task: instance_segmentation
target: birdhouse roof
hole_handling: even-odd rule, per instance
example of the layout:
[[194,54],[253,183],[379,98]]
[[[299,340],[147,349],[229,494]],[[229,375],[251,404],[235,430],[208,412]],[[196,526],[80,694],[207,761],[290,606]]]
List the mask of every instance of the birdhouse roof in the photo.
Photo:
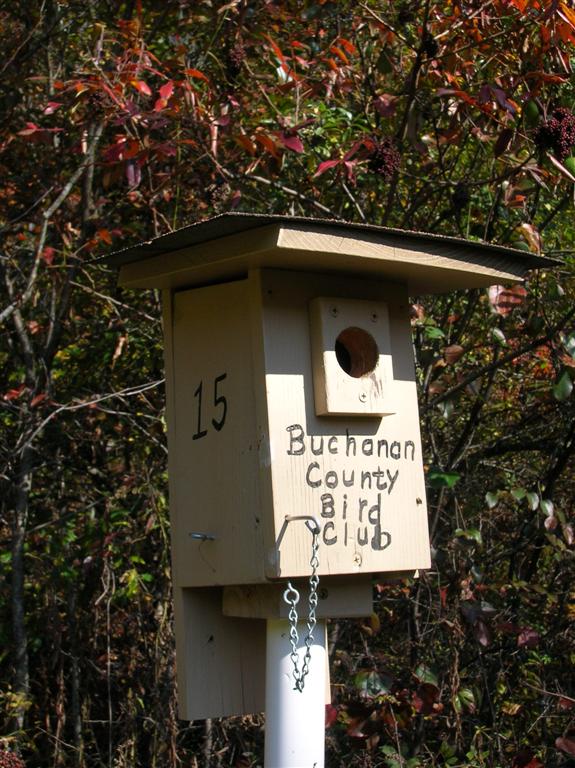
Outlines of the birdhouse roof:
[[369,276],[407,284],[410,294],[440,293],[458,289],[482,287],[497,283],[522,280],[530,269],[555,266],[555,260],[517,249],[433,234],[387,228],[366,224],[291,216],[236,213],[223,214],[182,228],[170,233],[116,252],[104,258],[109,265],[120,267],[120,284],[132,288],[182,288],[241,278],[252,268],[269,268]]

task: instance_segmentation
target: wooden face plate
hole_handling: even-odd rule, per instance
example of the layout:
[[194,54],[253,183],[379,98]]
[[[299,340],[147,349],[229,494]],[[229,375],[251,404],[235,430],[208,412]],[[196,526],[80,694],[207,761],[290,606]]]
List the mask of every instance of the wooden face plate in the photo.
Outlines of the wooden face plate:
[[[293,515],[313,515],[323,527],[320,539],[320,573],[326,575],[412,570],[430,567],[430,557],[422,457],[416,391],[406,291],[399,286],[315,275],[263,270],[261,289],[267,432],[269,436],[269,467],[272,488],[275,546],[268,548],[267,576],[274,578],[304,576],[310,572],[311,533],[303,520],[285,524],[286,517]],[[387,416],[316,415],[308,306],[314,298],[325,295],[384,302],[389,310],[389,339],[393,372],[393,401]]]

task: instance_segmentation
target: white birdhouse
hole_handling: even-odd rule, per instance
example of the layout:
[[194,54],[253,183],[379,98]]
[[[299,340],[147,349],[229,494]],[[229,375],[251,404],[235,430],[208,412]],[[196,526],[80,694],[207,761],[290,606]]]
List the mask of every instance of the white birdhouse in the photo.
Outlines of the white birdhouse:
[[163,288],[173,578],[175,598],[180,715],[188,719],[261,711],[263,705],[264,618],[286,615],[279,596],[287,578],[304,583],[310,574],[311,527],[319,522],[320,616],[364,615],[371,612],[371,574],[408,574],[431,565],[422,452],[409,315],[409,295],[478,287],[521,279],[529,268],[547,263],[539,257],[514,250],[427,235],[335,222],[272,216],[226,214],[115,254],[110,261],[121,266],[120,283],[127,288]]

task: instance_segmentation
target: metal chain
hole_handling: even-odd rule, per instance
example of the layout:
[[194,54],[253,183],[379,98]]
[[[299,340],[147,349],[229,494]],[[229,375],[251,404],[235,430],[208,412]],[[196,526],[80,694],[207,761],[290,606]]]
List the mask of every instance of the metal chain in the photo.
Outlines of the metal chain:
[[284,594],[284,600],[290,607],[288,618],[290,627],[289,632],[291,649],[290,658],[293,664],[294,690],[303,691],[305,679],[308,674],[311,657],[311,646],[314,640],[313,633],[317,622],[316,615],[318,600],[318,593],[319,577],[317,573],[319,566],[319,530],[314,528],[312,532],[312,553],[310,561],[311,573],[309,580],[309,587],[307,633],[304,640],[305,650],[301,671],[299,669],[297,648],[299,643],[299,635],[297,629],[298,618],[297,607],[300,596],[298,592],[289,581]]

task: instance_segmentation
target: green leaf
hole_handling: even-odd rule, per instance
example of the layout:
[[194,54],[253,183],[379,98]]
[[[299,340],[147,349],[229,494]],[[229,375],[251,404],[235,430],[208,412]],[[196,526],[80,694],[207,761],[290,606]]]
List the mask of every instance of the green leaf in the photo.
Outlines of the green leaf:
[[480,530],[476,528],[462,529],[458,528],[455,532],[455,536],[459,538],[464,538],[468,540],[476,542],[480,547],[482,544],[482,536]]
[[448,399],[438,404],[438,408],[442,414],[445,419],[448,419],[452,414],[454,410],[454,405],[453,400]]
[[376,67],[381,74],[390,74],[393,70],[393,64],[389,56],[385,50],[383,50],[380,55],[376,63]]
[[489,509],[493,509],[497,504],[499,500],[499,492],[492,492],[490,491],[486,493],[485,499]]
[[427,339],[432,340],[442,339],[445,337],[445,333],[439,327],[431,325],[425,325],[424,328],[424,332]]
[[484,578],[484,574],[482,570],[477,565],[473,565],[470,570],[471,575],[476,583],[478,584],[482,583]]
[[570,397],[573,390],[573,383],[568,372],[564,371],[553,388],[553,395],[558,401],[562,401],[566,400]]
[[527,492],[526,496],[529,506],[532,511],[535,511],[539,505],[539,497],[537,493],[533,492]]
[[525,489],[521,488],[515,488],[510,491],[511,494],[513,498],[517,501],[521,501],[526,496],[527,492]]
[[498,328],[493,328],[491,333],[497,343],[502,346],[507,346],[506,338],[503,332]]
[[465,710],[470,712],[474,712],[476,708],[476,703],[474,694],[472,690],[468,688],[460,688],[453,700],[453,705],[456,711],[460,713]]
[[563,343],[564,347],[567,352],[571,357],[575,358],[575,333],[571,333],[570,335],[563,339]]
[[444,487],[449,488],[453,488],[459,480],[461,476],[460,474],[453,472],[442,472],[438,470],[431,469],[428,474],[428,480],[431,487],[436,488],[440,488]]
[[542,499],[540,502],[540,508],[543,513],[547,516],[552,516],[554,509],[554,505],[552,501],[548,499]]
[[389,693],[391,689],[391,679],[386,677],[380,676],[375,670],[365,669],[356,674],[354,680],[354,685],[361,695],[369,698],[378,696]]
[[438,678],[436,674],[431,668],[426,665],[422,663],[418,665],[414,673],[420,682],[430,684],[439,687]]

